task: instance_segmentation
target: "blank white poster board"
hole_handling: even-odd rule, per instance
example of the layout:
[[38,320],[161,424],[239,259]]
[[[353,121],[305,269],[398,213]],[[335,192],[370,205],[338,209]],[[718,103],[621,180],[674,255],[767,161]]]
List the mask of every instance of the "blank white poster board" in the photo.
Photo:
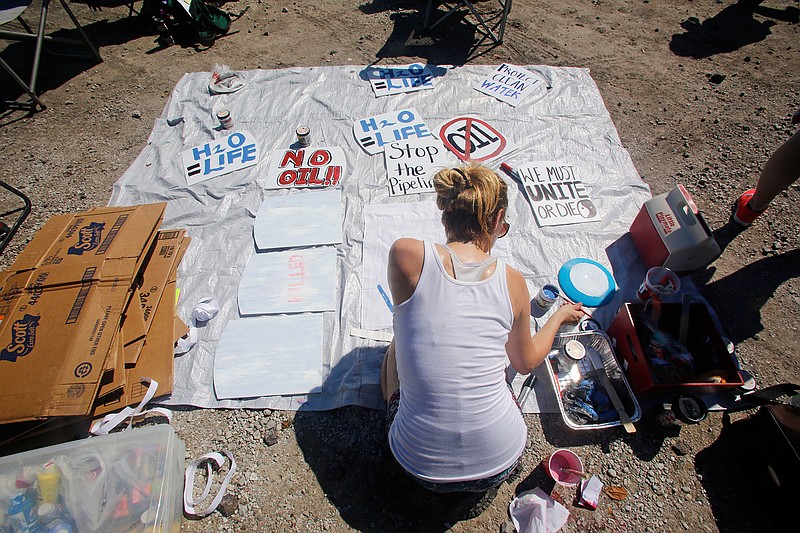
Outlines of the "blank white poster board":
[[217,399],[251,398],[264,396],[305,394],[319,391],[323,380],[322,371],[323,317],[321,313],[310,314],[260,317],[253,317],[230,321],[221,335],[214,360],[214,388]]
[[335,310],[336,267],[337,255],[336,249],[330,246],[320,248],[298,249],[276,252],[256,253],[250,259],[241,280],[238,293],[239,312],[242,316],[287,313],[294,313]]
[[254,226],[254,237],[258,251],[318,245],[337,244],[342,242],[342,221],[343,213],[340,189],[319,191],[300,191],[284,196],[272,196],[266,197],[257,214]]
[[[441,212],[432,198],[426,201],[398,204],[377,204],[365,206],[364,210],[363,283],[361,293],[361,328],[369,330],[392,328],[392,313],[377,287],[379,284],[391,299],[387,278],[388,254],[391,246],[396,239],[408,237],[442,243],[447,241],[441,219]],[[497,241],[491,255],[499,258],[514,267],[507,245],[508,237]]]

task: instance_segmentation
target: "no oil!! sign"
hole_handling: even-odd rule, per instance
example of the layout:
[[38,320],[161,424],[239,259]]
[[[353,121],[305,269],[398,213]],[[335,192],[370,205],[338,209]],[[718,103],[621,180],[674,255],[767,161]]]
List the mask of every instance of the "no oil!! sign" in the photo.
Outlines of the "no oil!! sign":
[[446,148],[452,152],[462,161],[487,161],[507,154],[517,148],[500,131],[486,121],[473,117],[459,117],[442,124],[438,130],[440,139]]

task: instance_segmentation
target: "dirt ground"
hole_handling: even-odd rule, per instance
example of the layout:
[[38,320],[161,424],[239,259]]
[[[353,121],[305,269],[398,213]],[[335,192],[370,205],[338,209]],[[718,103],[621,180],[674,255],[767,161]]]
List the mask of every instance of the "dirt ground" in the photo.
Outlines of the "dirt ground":
[[[98,9],[79,2],[69,4],[104,58],[102,63],[44,53],[38,85],[47,110],[33,114],[0,106],[0,178],[28,194],[33,210],[0,260],[5,268],[51,215],[107,204],[113,184],[143,148],[171,90],[185,72],[208,71],[217,63],[239,70],[328,65],[402,64],[417,60],[456,65],[471,63],[589,67],[623,142],[641,176],[656,196],[682,183],[690,190],[724,250],[720,259],[692,276],[717,313],[742,362],[760,386],[800,381],[798,314],[800,310],[798,184],[777,198],[768,212],[744,232],[728,224],[732,200],[755,183],[765,161],[796,129],[789,117],[800,108],[800,13],[797,0],[768,0],[750,9],[731,0],[516,0],[511,10],[504,44],[492,47],[481,41],[472,17],[457,14],[431,32],[422,31],[425,1],[379,0],[361,3],[338,0],[243,0],[224,4],[225,10],[242,14],[227,35],[207,49],[184,45],[159,47],[151,26],[129,15],[128,7],[116,0],[100,0]],[[222,446],[233,450],[241,466],[231,490],[238,499],[238,511],[228,518],[216,513],[200,521],[183,520],[184,531],[444,531],[508,531],[507,506],[514,493],[546,482],[537,462],[554,446],[574,448],[606,484],[625,485],[631,495],[621,503],[605,498],[596,512],[578,509],[563,488],[553,492],[572,512],[564,531],[757,531],[770,516],[745,480],[735,476],[736,448],[720,446],[722,415],[714,412],[701,424],[667,431],[646,416],[635,435],[615,433],[578,437],[565,433],[556,416],[528,416],[530,439],[522,481],[504,487],[490,509],[476,519],[452,523],[407,503],[403,487],[382,488],[375,473],[381,414],[362,409],[346,408],[324,413],[287,413],[180,410],[174,424],[192,457]],[[26,77],[32,57],[31,43],[3,42],[0,56]],[[50,34],[78,37],[60,4],[52,2],[48,24]],[[21,97],[13,81],[0,71],[0,96]],[[485,0],[475,5],[491,17],[497,4]],[[40,0],[35,0],[26,17],[35,26]],[[689,447],[687,456],[673,451],[679,441]]]

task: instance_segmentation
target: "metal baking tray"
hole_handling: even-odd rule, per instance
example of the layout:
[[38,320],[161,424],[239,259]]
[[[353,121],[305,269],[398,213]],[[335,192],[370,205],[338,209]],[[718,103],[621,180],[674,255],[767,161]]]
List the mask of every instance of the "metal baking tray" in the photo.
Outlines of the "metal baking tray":
[[[594,361],[601,360],[602,366],[627,413],[633,423],[641,419],[641,408],[616,359],[609,337],[602,331],[585,331],[587,332],[560,333],[556,336],[553,346],[545,360],[551,382],[556,393],[560,411],[567,426],[576,430],[602,429],[622,425],[618,414],[609,401],[604,398],[605,390],[590,359],[590,350],[594,351]],[[568,369],[560,369],[558,355],[563,345],[573,339],[581,342],[588,352],[581,362]]]

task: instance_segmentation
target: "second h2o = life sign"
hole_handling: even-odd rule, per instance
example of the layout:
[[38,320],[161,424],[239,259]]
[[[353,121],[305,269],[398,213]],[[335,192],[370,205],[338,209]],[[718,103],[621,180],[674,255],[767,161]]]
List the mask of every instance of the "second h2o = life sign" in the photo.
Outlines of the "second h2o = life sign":
[[481,119],[470,117],[458,117],[442,125],[439,132],[440,139],[447,149],[451,151],[462,161],[484,161],[495,158],[503,153],[508,144],[504,136],[492,126]]

